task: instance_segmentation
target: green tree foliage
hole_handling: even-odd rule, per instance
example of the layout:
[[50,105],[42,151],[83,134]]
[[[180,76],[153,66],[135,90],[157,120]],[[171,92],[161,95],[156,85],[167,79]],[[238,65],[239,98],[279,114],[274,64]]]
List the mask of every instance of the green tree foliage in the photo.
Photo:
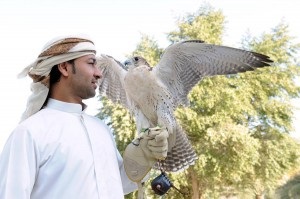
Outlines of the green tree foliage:
[[136,50],[134,50],[131,54],[131,56],[141,56],[145,58],[150,65],[151,66],[155,66],[159,60],[160,57],[163,51],[163,49],[159,47],[156,41],[151,37],[147,35],[143,34],[142,35],[141,40],[139,44],[137,45]]
[[300,152],[299,144],[287,134],[273,133],[273,134],[269,132],[264,135],[260,135],[259,139],[261,147],[258,151],[259,151],[260,157],[258,164],[255,165],[255,175],[249,176],[248,181],[243,182],[243,187],[251,189],[257,196],[262,196],[266,191],[273,190],[280,185],[281,179],[297,166],[298,166],[299,162],[299,158]]
[[[275,188],[286,173],[295,167],[299,161],[299,145],[288,134],[292,129],[292,107],[289,99],[300,96],[300,88],[295,85],[294,79],[300,76],[300,72],[295,55],[299,49],[299,44],[293,44],[288,32],[288,26],[282,22],[269,33],[264,33],[259,37],[246,36],[242,41],[243,48],[268,55],[275,61],[274,66],[235,75],[206,78],[193,88],[189,96],[190,106],[179,108],[176,112],[176,117],[187,133],[199,157],[195,165],[187,170],[177,174],[169,174],[175,185],[184,192],[184,197],[174,190],[169,192],[168,198],[217,198],[222,195],[237,195],[241,192],[249,191],[259,199],[267,191]],[[224,30],[224,17],[221,11],[216,11],[208,5],[204,5],[195,14],[190,14],[178,20],[178,29],[170,32],[168,36],[170,43],[188,39],[203,39],[206,43],[221,44]],[[134,122],[126,110],[104,99],[103,106],[100,111],[99,116],[109,122],[115,134],[118,145],[121,151],[133,137],[135,133]],[[153,38],[143,35],[141,41],[132,55],[139,55],[145,57],[151,65],[156,65],[162,52],[157,43]],[[131,194],[128,198],[136,197]]]
[[275,63],[279,65],[284,64],[282,65],[288,66],[292,65],[298,62],[297,58],[297,53],[299,53],[300,43],[294,44],[293,41],[295,38],[289,35],[288,25],[282,22],[269,33],[265,33],[260,37],[254,37],[249,34],[243,37],[242,44],[243,49],[251,49],[255,51],[263,53],[267,53],[272,58]]
[[259,86],[259,92],[253,90],[253,96],[261,100],[256,100],[254,107],[257,112],[257,119],[251,119],[260,125],[258,125],[251,129],[252,136],[260,140],[262,148],[259,151],[261,155],[260,161],[256,168],[256,175],[252,177],[252,187],[257,195],[263,195],[264,191],[273,189],[277,186],[279,181],[285,174],[296,166],[299,162],[299,144],[297,143],[287,135],[281,133],[288,133],[292,131],[292,123],[293,113],[290,98],[299,97],[300,91],[300,87],[295,85],[295,79],[300,76],[300,67],[293,64],[297,64],[294,56],[299,49],[299,44],[292,44],[292,38],[288,33],[288,25],[281,23],[273,29],[271,33],[265,33],[259,38],[248,36],[243,42],[246,47],[251,50],[267,54],[271,56],[273,60],[277,61],[276,67],[267,68],[262,74],[258,75],[258,79],[254,82],[249,79],[249,83]]
[[208,43],[218,44],[222,44],[222,34],[224,27],[224,22],[225,18],[221,11],[216,11],[208,4],[206,4],[199,8],[199,10],[195,13],[191,13],[177,20],[177,25],[179,30],[172,31],[168,34],[168,38],[172,43],[184,40],[193,39],[199,39],[204,41]]
[[[187,108],[182,108],[177,111],[177,116],[193,142],[194,146],[198,153],[199,157],[222,156],[222,153],[219,154],[207,152],[203,153],[203,148],[207,147],[203,140],[207,135],[209,129],[214,129],[218,132],[224,122],[233,124],[239,124],[248,128],[252,138],[259,140],[261,147],[253,147],[260,155],[259,161],[249,170],[245,171],[236,169],[226,170],[229,166],[219,158],[215,158],[215,162],[206,162],[206,167],[201,166],[203,160],[198,160],[196,172],[189,170],[191,177],[198,173],[202,170],[209,171],[208,167],[213,168],[217,167],[223,172],[219,179],[219,185],[228,186],[239,188],[243,185],[249,185],[258,197],[268,189],[274,188],[283,174],[296,165],[299,155],[299,147],[294,140],[288,139],[288,135],[282,135],[279,133],[289,133],[292,129],[292,108],[290,102],[290,98],[299,96],[300,91],[293,81],[299,74],[299,67],[289,65],[293,59],[293,55],[299,48],[299,44],[293,45],[287,31],[287,26],[284,24],[280,24],[270,33],[265,33],[259,38],[249,37],[243,42],[248,50],[251,50],[269,55],[272,60],[278,61],[275,66],[241,74],[230,76],[221,76],[205,79],[193,89],[190,95],[191,106]],[[193,187],[193,198],[198,198],[219,187],[214,174],[202,171],[205,176],[200,175],[195,179],[200,179],[198,188]],[[227,180],[233,175],[241,175],[236,179],[243,179],[243,183],[237,180],[231,182]],[[179,35],[189,32],[179,28],[178,32],[171,32],[171,35]],[[185,35],[184,39],[201,39],[192,34],[190,35]],[[181,22],[191,24],[197,27],[196,22],[192,23],[188,20]],[[249,175],[250,170],[255,168],[255,172]],[[216,135],[216,139],[222,139],[222,136]],[[226,157],[230,160],[231,154]],[[202,15],[193,17],[196,19]],[[181,23],[178,27],[184,27]],[[201,21],[203,23],[210,21]],[[251,179],[250,183],[247,179]]]
[[300,198],[300,177],[299,173],[292,178],[285,184],[277,189],[276,192],[276,199],[295,199]]

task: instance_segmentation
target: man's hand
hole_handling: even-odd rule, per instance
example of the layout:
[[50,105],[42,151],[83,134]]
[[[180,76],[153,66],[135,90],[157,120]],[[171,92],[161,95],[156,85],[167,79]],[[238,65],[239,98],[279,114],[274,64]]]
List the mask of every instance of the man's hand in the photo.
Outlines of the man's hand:
[[166,129],[162,129],[158,127],[154,127],[156,128],[150,128],[143,133],[143,136],[142,134],[143,139],[140,140],[140,144],[142,149],[147,157],[150,159],[152,158],[158,160],[163,160],[167,157],[168,147],[168,142],[167,137],[168,139],[168,133]]
[[124,152],[124,164],[125,170],[129,178],[133,181],[138,182],[142,180],[150,170],[155,163],[159,160],[163,160],[167,157],[168,147],[168,133],[166,129],[159,128],[158,126],[154,128],[150,128],[145,130],[144,132],[140,133],[138,137],[132,141],[132,143],[128,145]]

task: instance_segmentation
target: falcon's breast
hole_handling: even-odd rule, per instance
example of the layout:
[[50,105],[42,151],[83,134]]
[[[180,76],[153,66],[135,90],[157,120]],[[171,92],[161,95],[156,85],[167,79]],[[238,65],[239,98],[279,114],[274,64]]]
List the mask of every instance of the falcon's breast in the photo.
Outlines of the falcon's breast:
[[124,87],[128,96],[128,98],[134,106],[142,111],[143,114],[149,119],[152,124],[165,126],[160,119],[161,118],[159,112],[163,110],[169,114],[173,115],[174,108],[173,110],[171,95],[165,86],[156,78],[151,71],[148,66],[140,66],[133,69],[129,70],[125,77],[124,82]]

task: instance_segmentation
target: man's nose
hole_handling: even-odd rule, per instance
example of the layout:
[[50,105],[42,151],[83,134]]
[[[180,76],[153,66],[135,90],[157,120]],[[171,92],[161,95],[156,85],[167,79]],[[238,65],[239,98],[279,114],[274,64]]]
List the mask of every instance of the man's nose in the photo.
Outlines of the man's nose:
[[98,67],[96,67],[95,71],[95,75],[97,78],[98,79],[102,78],[103,73],[102,72],[100,68]]

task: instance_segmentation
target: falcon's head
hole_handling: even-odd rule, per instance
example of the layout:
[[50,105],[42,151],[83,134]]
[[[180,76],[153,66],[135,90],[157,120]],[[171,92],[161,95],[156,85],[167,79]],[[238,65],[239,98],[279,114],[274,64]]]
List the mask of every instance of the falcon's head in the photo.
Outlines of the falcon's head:
[[148,62],[143,57],[139,56],[135,56],[129,59],[124,62],[124,66],[128,69],[132,69],[140,66],[145,66],[145,65],[149,67],[150,68],[151,68]]

